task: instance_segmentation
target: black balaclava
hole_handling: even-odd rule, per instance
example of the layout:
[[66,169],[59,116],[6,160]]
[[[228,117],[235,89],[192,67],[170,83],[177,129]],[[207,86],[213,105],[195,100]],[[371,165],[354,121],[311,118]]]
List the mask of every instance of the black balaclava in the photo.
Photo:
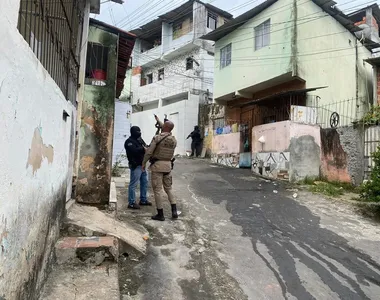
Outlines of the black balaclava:
[[199,130],[199,126],[194,126],[194,130],[197,131]]
[[136,139],[137,139],[141,137],[141,131],[139,127],[137,126],[132,126],[130,130],[131,136],[132,137]]

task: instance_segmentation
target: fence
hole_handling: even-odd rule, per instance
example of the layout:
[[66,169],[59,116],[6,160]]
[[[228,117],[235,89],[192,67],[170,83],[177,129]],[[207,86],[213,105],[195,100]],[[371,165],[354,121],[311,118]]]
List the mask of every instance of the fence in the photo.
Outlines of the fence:
[[330,103],[323,105],[316,105],[317,113],[317,123],[323,128],[335,128],[345,126],[349,126],[358,121],[362,118],[364,114],[368,112],[370,107],[368,101],[367,103],[368,97],[361,97],[359,98],[354,98],[341,101],[337,102]]
[[364,175],[365,179],[369,179],[370,174],[374,165],[372,154],[372,153],[376,151],[378,146],[380,145],[380,127],[378,126],[371,126],[364,129],[364,163],[365,161],[364,170]]
[[20,5],[18,25],[18,30],[30,46],[32,50],[42,64],[60,88],[67,99],[75,103],[78,83],[79,63],[79,54],[82,41],[81,40],[82,36],[85,0],[21,0]]

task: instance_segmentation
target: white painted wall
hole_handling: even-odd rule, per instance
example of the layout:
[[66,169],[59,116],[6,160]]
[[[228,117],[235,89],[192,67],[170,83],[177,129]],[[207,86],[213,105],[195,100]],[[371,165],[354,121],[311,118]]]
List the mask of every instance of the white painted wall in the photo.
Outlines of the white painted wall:
[[[67,182],[69,176],[69,154],[70,134],[72,123],[70,118],[75,117],[74,108],[65,98],[58,87],[37,59],[17,29],[19,0],[1,1],[0,18],[0,34],[2,41],[0,61],[0,142],[2,147],[0,158],[0,298],[11,299],[32,299],[19,291],[30,283],[29,292],[36,292],[42,285],[52,248],[59,234],[59,224],[64,212]],[[29,150],[35,151],[39,149],[31,149],[32,141],[36,128],[43,139],[43,144],[53,148],[53,157],[50,164],[46,158],[42,157],[41,165],[34,170],[28,163]],[[67,111],[70,115],[66,122],[62,118],[63,110]]]
[[[156,132],[154,114],[158,115],[162,121],[166,113],[170,121],[170,115],[174,115],[173,120],[176,129],[172,132],[176,135],[177,143],[176,154],[185,155],[187,151],[191,151],[191,139],[186,140],[186,138],[198,122],[199,96],[190,94],[189,99],[180,101],[175,103],[159,107],[155,109],[148,110],[132,114],[131,123],[132,126],[139,126],[142,131],[142,137],[148,145],[149,144]],[[179,123],[175,121],[179,119]]]
[[125,155],[126,153],[124,147],[125,140],[130,136],[131,118],[132,108],[130,103],[117,100],[115,102],[115,107],[114,130],[113,146],[112,163],[113,166],[117,161],[120,161],[121,166],[128,167],[128,161],[126,158],[121,160],[120,155]]
[[[187,92],[191,89],[201,89],[202,85],[202,78],[195,71],[197,67],[194,63],[194,69],[190,70],[186,70],[186,57],[192,57],[201,63],[203,62],[203,51],[199,49],[179,55],[167,63],[161,62],[161,63],[149,68],[143,68],[143,73],[140,75],[136,75],[132,77],[132,86],[133,98],[132,103],[136,104],[138,100],[143,104],[144,103],[179,94],[180,93]],[[153,74],[153,84],[148,84],[144,86],[140,86],[141,76],[146,77],[147,74]],[[162,68],[165,70],[164,80],[158,81],[158,70]],[[138,61],[142,61],[146,58],[142,53]],[[210,76],[208,72],[206,76]]]

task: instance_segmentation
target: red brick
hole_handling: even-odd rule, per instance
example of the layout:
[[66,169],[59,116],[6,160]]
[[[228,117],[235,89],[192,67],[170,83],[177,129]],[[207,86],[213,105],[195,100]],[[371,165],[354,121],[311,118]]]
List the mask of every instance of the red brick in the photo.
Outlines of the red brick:
[[116,243],[116,238],[110,236],[107,236],[103,237],[66,237],[59,240],[57,244],[57,248],[63,249],[76,248],[97,248],[102,246],[107,247],[112,247],[117,244]]

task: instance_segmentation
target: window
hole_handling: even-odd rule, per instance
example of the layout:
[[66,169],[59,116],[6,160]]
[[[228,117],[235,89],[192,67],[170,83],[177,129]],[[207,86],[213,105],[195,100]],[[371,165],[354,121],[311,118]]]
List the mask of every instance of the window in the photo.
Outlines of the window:
[[147,84],[149,84],[153,83],[153,74],[148,74],[147,77]]
[[182,34],[182,23],[176,23],[178,24],[174,24],[173,27],[173,39],[179,38]]
[[189,57],[186,59],[186,70],[194,69],[193,68],[193,58]]
[[49,1],[42,1],[20,0],[20,5],[18,23],[17,28],[34,53],[37,58],[41,63],[59,87],[66,98],[74,103],[76,99],[79,69],[79,54],[84,13],[86,1],[81,0]]
[[217,20],[218,16],[211,12],[208,12],[207,21],[207,27],[210,29],[215,30],[217,27]]
[[164,69],[162,68],[163,69],[159,69],[158,72],[158,81],[160,81],[164,79]]
[[193,19],[192,14],[191,16],[187,16],[173,23],[172,27],[173,29],[173,40],[185,35],[193,31]]
[[220,50],[220,67],[221,69],[231,64],[232,44],[230,44],[224,47]]
[[270,43],[270,19],[254,28],[255,38],[255,50],[258,50],[269,45]]
[[86,84],[102,86],[106,85],[104,81],[107,79],[108,53],[109,48],[103,46],[99,44],[89,42],[87,50],[86,67]]

